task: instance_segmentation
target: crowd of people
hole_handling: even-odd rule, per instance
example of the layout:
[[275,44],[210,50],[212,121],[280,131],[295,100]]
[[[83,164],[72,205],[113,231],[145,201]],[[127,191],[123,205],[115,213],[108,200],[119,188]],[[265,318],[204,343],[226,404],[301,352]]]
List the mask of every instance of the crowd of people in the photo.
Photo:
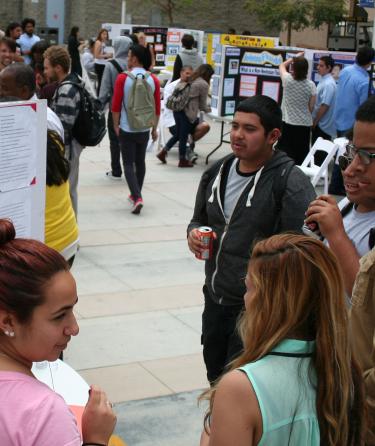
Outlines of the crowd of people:
[[[322,56],[317,66],[321,79],[317,86],[307,78],[308,62],[301,53],[279,65],[284,92],[281,108],[271,97],[257,95],[237,103],[230,130],[231,153],[210,166],[203,174],[197,191],[193,215],[186,232],[189,250],[198,257],[206,249],[199,228],[206,226],[213,228],[212,256],[205,262],[204,307],[202,318],[203,355],[210,389],[201,396],[210,401],[201,438],[201,446],[241,445],[375,446],[375,96],[371,96],[368,68],[375,54],[372,48],[360,48],[354,65],[341,71],[337,84],[332,75],[334,62],[331,56]],[[158,77],[151,71],[156,59],[144,35],[116,37],[113,42],[113,55],[108,49],[108,32],[103,28],[81,56],[79,27],[72,28],[67,46],[49,45],[34,34],[35,20],[26,18],[21,24],[11,23],[0,43],[0,100],[5,101],[48,99],[45,243],[16,237],[14,226],[9,220],[0,219],[0,379],[4,392],[0,402],[0,444],[43,444],[80,445],[82,441],[73,416],[62,399],[34,378],[30,368],[35,361],[56,360],[79,329],[72,310],[79,299],[70,269],[78,249],[78,193],[79,161],[84,145],[77,139],[76,125],[81,109],[84,70],[96,75],[98,99],[102,109],[108,107],[107,129],[110,143],[111,169],[105,174],[112,179],[126,178],[133,215],[139,215],[144,205],[142,192],[146,171],[146,149],[150,139],[155,141],[162,104],[162,90]],[[194,143],[210,131],[209,125],[200,118],[200,112],[209,112],[208,93],[213,70],[197,53],[192,35],[184,35],[182,49],[176,60],[173,80],[164,90],[165,125],[173,135],[156,156],[165,165],[169,151],[178,142],[179,168],[194,167]],[[299,167],[316,138],[332,139],[337,135],[349,136],[346,150],[339,160],[339,172],[333,171],[332,190],[346,196],[339,204],[331,195],[317,195],[310,181]],[[104,392],[93,385],[82,420],[83,445],[107,445],[117,419]],[[304,225],[315,225],[315,237],[303,235]]]

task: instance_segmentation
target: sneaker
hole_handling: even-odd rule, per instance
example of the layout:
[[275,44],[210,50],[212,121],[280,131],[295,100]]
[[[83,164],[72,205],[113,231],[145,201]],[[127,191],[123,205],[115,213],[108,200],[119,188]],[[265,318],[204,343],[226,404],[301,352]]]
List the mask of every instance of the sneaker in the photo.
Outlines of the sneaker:
[[182,159],[180,160],[179,161],[178,167],[180,168],[183,168],[194,167],[194,165],[191,161],[184,159]]
[[128,195],[128,200],[131,205],[134,205],[134,201],[135,201],[133,196],[131,195],[132,194]]
[[168,163],[167,162],[166,159],[168,155],[168,154],[167,150],[163,149],[157,153],[156,157],[164,164]]
[[141,210],[143,206],[143,202],[142,198],[138,198],[134,203],[131,213],[136,215],[140,214]]
[[109,178],[113,180],[117,180],[115,181],[121,180],[121,176],[122,175],[118,176],[113,175],[112,171],[110,171],[106,172],[107,179],[108,178]]
[[194,164],[195,164],[198,158],[198,154],[196,152],[192,151],[190,155],[190,161]]

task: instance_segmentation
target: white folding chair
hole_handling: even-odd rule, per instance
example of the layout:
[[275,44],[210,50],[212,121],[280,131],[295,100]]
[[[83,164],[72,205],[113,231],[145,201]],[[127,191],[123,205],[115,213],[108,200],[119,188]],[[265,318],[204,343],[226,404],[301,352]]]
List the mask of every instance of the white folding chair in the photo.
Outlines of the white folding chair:
[[[328,168],[330,161],[334,158],[335,154],[338,149],[338,146],[332,142],[319,137],[311,148],[308,154],[303,162],[301,166],[297,166],[308,176],[309,176],[312,184],[315,188],[320,178],[324,178],[324,194],[328,193]],[[318,151],[324,151],[327,155],[320,167],[315,164],[315,153]]]
[[346,150],[346,145],[348,144],[349,140],[345,137],[339,137],[335,139],[334,138],[334,143],[338,146],[338,150],[335,159],[335,164],[339,164],[338,160],[340,156],[344,154]]

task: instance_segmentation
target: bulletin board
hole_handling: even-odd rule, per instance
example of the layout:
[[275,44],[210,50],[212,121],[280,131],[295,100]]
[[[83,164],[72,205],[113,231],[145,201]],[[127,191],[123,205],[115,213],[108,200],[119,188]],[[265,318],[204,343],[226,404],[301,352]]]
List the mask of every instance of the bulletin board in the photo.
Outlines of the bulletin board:
[[155,67],[165,67],[166,61],[167,44],[167,40],[168,28],[163,27],[159,27],[139,26],[133,25],[133,33],[137,33],[142,32],[146,35],[146,40],[150,45],[153,49],[155,54]]
[[326,51],[322,51],[316,52],[314,51],[312,59],[312,68],[311,79],[316,83],[320,82],[321,77],[318,72],[317,66],[321,57],[329,55],[334,59],[335,65],[333,69],[332,74],[337,82],[341,70],[347,66],[355,64],[356,53],[352,52],[342,52]]
[[16,238],[33,238],[44,242],[44,227],[46,175],[47,119],[47,104],[45,100],[9,102],[0,103],[0,218],[8,218],[12,220],[16,230]]
[[211,107],[214,115],[221,116],[233,115],[236,105],[242,100],[258,94],[266,95],[272,98],[281,105],[282,97],[282,85],[278,67],[286,58],[291,53],[275,48],[264,49],[262,48],[223,46],[222,51],[222,59],[221,64],[215,65],[215,72],[212,82],[212,94]]
[[184,34],[189,34],[193,36],[197,44],[198,53],[202,55],[203,49],[204,31],[175,28],[169,28],[167,38],[167,45],[166,66],[168,70],[173,71],[174,62],[178,54],[182,47],[181,40]]

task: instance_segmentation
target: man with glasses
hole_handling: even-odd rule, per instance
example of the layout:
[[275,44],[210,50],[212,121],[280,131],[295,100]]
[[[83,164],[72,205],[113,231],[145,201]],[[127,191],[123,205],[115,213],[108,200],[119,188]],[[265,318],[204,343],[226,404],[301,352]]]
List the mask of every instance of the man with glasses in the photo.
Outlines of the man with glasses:
[[372,96],[357,109],[353,131],[353,141],[347,145],[345,154],[340,157],[340,161],[346,194],[346,198],[337,205],[335,198],[328,195],[322,195],[311,203],[306,213],[306,223],[316,222],[319,226],[320,231],[337,257],[342,267],[347,293],[351,295],[354,282],[360,266],[360,258],[366,254],[374,245],[375,209],[375,96]]

